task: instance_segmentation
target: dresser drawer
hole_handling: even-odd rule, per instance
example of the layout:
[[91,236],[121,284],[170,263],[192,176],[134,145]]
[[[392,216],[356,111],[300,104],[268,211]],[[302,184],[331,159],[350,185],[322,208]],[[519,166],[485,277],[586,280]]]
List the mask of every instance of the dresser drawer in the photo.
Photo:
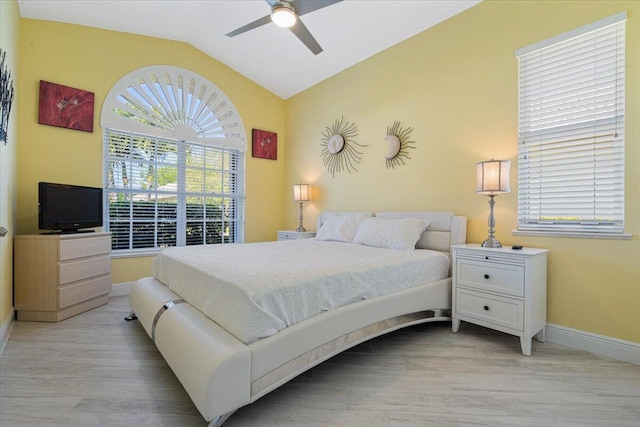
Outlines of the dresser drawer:
[[63,262],[59,263],[59,280],[58,284],[60,285],[86,279],[97,276],[111,273],[111,259],[110,255],[96,257],[86,258],[74,261]]
[[64,286],[59,288],[59,294],[58,298],[59,304],[59,309],[63,309],[70,306],[110,293],[112,289],[112,278],[110,274],[108,275],[98,277]]
[[458,258],[456,264],[456,277],[457,285],[472,288],[500,293],[520,297],[524,297],[524,284],[525,270],[523,266],[500,264]]
[[59,260],[62,261],[91,256],[109,254],[111,250],[111,243],[110,236],[98,236],[87,238],[61,239],[59,243],[60,244],[59,253]]
[[464,289],[457,289],[456,294],[456,314],[460,316],[464,316],[519,331],[524,331],[524,304],[522,300],[508,298],[476,292]]

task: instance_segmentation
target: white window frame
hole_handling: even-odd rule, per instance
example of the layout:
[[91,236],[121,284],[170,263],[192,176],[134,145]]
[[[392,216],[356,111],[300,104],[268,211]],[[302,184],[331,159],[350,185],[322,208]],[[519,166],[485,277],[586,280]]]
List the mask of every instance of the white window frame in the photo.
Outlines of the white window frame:
[[604,238],[631,238],[624,231],[624,40],[626,12],[613,16],[518,50],[516,54],[519,64],[519,135],[518,158],[518,229],[512,233],[519,234]]
[[[186,238],[187,230],[197,229],[194,225],[201,225],[202,243],[238,243],[244,241],[246,134],[241,118],[230,99],[211,82],[199,75],[183,68],[168,66],[150,66],[133,71],[118,81],[107,95],[102,109],[101,124],[104,130],[103,157],[105,231],[112,231],[113,255],[117,257],[138,256],[156,253],[163,246],[198,244],[197,240]],[[150,244],[135,249],[133,232],[143,222],[153,231],[145,233]],[[175,183],[163,186],[157,175],[162,167],[175,170]],[[202,160],[200,166],[188,161],[189,155],[198,152],[200,156],[219,159],[216,163]],[[162,199],[175,198],[176,213],[168,218]],[[168,225],[175,228],[175,239],[169,243],[157,238],[168,235],[161,230]],[[162,145],[174,147],[169,157],[156,156],[154,149]],[[122,233],[116,233],[122,226],[129,228],[127,249],[120,249]],[[218,212],[207,219],[208,200],[220,202]],[[119,168],[126,168],[130,176],[128,180],[118,179],[115,165]],[[221,229],[226,233],[219,239],[214,239],[206,232],[215,229],[218,237]],[[114,215],[110,216],[110,201],[120,200]],[[142,199],[146,201],[144,214],[134,202]],[[114,144],[123,144],[118,152],[109,149],[112,137]],[[141,140],[145,140],[144,150],[137,149],[135,141]],[[216,175],[214,186],[203,177]],[[192,204],[195,199],[202,201],[202,206]],[[139,178],[144,173],[145,183]]]

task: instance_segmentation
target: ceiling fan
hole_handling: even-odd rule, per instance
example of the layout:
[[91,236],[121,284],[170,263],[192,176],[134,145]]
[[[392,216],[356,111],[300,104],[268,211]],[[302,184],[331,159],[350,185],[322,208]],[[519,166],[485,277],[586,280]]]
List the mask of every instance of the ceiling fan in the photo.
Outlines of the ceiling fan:
[[279,26],[289,28],[316,56],[323,51],[323,50],[304,24],[299,18],[303,15],[339,2],[343,0],[292,0],[288,1],[284,0],[265,0],[271,7],[271,14],[252,22],[226,34],[226,36],[233,37],[272,22]]

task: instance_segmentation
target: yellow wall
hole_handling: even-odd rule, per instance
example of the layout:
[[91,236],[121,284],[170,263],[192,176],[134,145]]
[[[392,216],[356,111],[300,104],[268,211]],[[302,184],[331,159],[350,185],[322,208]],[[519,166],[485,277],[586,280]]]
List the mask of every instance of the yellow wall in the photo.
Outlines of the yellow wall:
[[[314,187],[313,201],[305,206],[305,226],[314,228],[316,213],[323,210],[448,210],[468,217],[468,242],[480,242],[487,237],[488,198],[475,195],[475,162],[495,158],[512,160],[511,193],[496,198],[497,238],[504,244],[518,243],[527,246],[549,248],[548,295],[548,321],[555,324],[640,343],[640,187],[640,63],[640,1],[486,1],[453,18],[332,77],[286,101],[287,160],[286,164],[284,210],[288,228],[296,224],[298,211],[288,195],[292,184],[302,179]],[[512,236],[511,231],[517,227],[517,61],[514,54],[516,49],[614,14],[628,10],[627,32],[626,161],[626,232],[634,234],[632,241]],[[358,143],[367,144],[358,172],[328,175],[320,158],[321,131],[342,116],[358,125]],[[416,142],[407,165],[394,169],[385,168],[386,128],[396,121],[413,128],[412,139]]]
[[[98,186],[102,186],[102,131],[99,120],[104,98],[113,85],[122,77],[135,69],[152,65],[175,65],[194,71],[213,82],[231,99],[241,116],[247,133],[246,196],[246,242],[274,240],[277,229],[282,226],[284,153],[285,144],[284,123],[284,101],[188,44],[74,25],[27,19],[22,19],[20,33],[20,87],[18,167],[17,232],[21,234],[37,232],[37,182],[46,181]],[[95,92],[94,133],[89,133],[37,124],[39,80],[47,81]],[[251,128],[257,128],[278,132],[278,161],[251,158]],[[132,281],[149,274],[150,257],[117,259],[113,260],[113,282],[118,283]]]
[[[6,227],[10,232],[4,237],[0,237],[0,325],[7,324],[12,313],[13,301],[13,246],[12,242],[15,218],[14,212],[16,184],[16,145],[18,140],[17,135],[17,96],[14,97],[8,130],[8,141],[6,145],[0,142],[0,226]],[[18,80],[18,34],[20,27],[20,21],[16,1],[0,1],[0,46],[6,54],[5,64],[13,79],[13,88],[17,90]]]
[[[104,96],[118,79],[134,69],[155,64],[177,65],[198,72],[222,88],[241,113],[248,134],[253,127],[279,132],[278,162],[247,157],[247,241],[273,240],[276,228],[296,226],[298,210],[291,196],[291,184],[302,180],[313,184],[313,201],[305,205],[305,226],[313,228],[320,210],[450,210],[469,218],[468,241],[477,242],[486,238],[487,198],[475,195],[474,163],[496,157],[512,160],[512,193],[497,197],[497,238],[504,243],[549,248],[548,320],[552,323],[640,343],[640,286],[640,133],[640,80],[640,1],[485,1],[462,14],[345,71],[285,102],[187,44],[78,26],[31,20],[9,20],[11,28],[19,29],[20,72],[18,122],[17,226],[17,233],[37,232],[37,181],[44,180],[101,185],[101,131],[97,118],[93,134],[37,125],[37,87],[40,79],[93,91],[96,95],[95,118],[99,117]],[[633,234],[632,241],[512,236],[510,231],[516,227],[517,177],[517,62],[513,53],[516,49],[621,11],[628,10],[627,32],[626,231]],[[323,129],[342,116],[358,124],[358,141],[367,145],[357,172],[328,175],[320,159],[320,140]],[[384,164],[386,127],[398,120],[412,128],[416,148],[406,166],[390,170]],[[150,258],[114,259],[114,283],[130,281],[148,274]],[[4,37],[6,2],[2,1],[2,29]],[[10,291],[2,281],[3,296]]]

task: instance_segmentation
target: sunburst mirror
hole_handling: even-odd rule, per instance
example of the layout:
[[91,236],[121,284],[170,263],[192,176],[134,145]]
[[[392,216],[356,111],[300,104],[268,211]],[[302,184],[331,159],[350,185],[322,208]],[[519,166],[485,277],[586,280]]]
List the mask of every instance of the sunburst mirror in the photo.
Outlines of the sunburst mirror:
[[332,125],[326,127],[322,134],[321,145],[322,147],[321,154],[324,165],[332,176],[337,172],[341,172],[345,170],[351,173],[352,170],[357,171],[356,165],[361,161],[363,153],[357,149],[367,146],[354,141],[358,135],[356,123],[345,121],[343,116],[340,120],[336,119]]
[[387,127],[387,135],[385,138],[389,145],[389,149],[386,158],[386,164],[387,168],[394,168],[397,166],[404,165],[406,160],[410,159],[408,150],[416,148],[412,145],[416,142],[409,139],[412,131],[411,127],[402,128],[399,121],[395,121],[391,127]]

